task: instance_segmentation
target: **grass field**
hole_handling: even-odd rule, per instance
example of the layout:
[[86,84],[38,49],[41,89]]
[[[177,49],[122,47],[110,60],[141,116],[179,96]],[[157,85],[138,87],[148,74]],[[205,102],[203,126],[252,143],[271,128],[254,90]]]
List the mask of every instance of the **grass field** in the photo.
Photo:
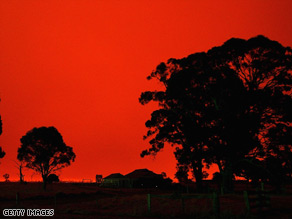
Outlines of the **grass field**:
[[[173,197],[174,191],[161,191],[157,189],[115,189],[99,188],[96,184],[68,183],[61,183],[49,184],[46,191],[42,191],[42,183],[33,183],[21,184],[14,182],[0,183],[0,208],[1,212],[0,217],[3,217],[3,209],[54,209],[54,218],[153,218],[216,218],[213,210],[212,199],[208,198],[204,196],[200,198],[188,198],[184,199],[184,205],[180,198],[174,198],[156,197],[159,195],[168,195]],[[244,199],[242,193],[224,195],[219,197],[220,203],[220,214],[221,218],[258,218],[258,214],[256,209],[247,214]],[[262,213],[264,218],[292,218],[292,194],[282,195],[271,194],[271,207]],[[147,194],[149,193],[156,195],[151,198],[151,213],[147,207]],[[18,200],[15,199],[18,195]]]

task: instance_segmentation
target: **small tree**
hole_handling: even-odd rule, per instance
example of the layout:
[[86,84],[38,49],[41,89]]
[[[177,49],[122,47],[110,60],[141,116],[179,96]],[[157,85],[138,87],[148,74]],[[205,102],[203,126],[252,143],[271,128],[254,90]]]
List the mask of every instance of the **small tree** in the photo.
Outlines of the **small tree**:
[[8,182],[9,180],[9,174],[7,173],[3,175],[3,176],[5,180],[5,182]]
[[19,173],[18,176],[19,174],[20,181],[18,182],[23,183],[24,183],[24,176],[23,172],[24,164],[23,162],[18,162],[14,161],[15,165],[16,163],[15,167],[18,169]]
[[65,144],[61,135],[55,127],[42,127],[38,128],[35,128],[26,133],[27,134],[20,139],[22,145],[18,149],[18,155],[17,157],[20,162],[24,162],[25,166],[26,167],[33,170],[37,173],[41,174],[43,181],[43,186],[45,191],[47,182],[49,175],[61,169],[70,165],[74,161],[76,156],[71,147]]

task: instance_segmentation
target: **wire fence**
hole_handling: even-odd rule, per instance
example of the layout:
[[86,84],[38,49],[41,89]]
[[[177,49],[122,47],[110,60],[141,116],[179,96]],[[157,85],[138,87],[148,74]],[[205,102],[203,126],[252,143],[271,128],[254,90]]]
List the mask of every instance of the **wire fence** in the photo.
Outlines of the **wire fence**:
[[[270,197],[267,191],[260,190],[260,191],[253,192],[249,195],[247,191],[244,191],[242,195],[237,195],[233,194],[227,195],[219,195],[215,192],[211,194],[205,194],[201,195],[197,194],[185,194],[183,195],[179,194],[163,195],[147,194],[147,209],[149,214],[154,213],[155,205],[159,204],[162,203],[161,199],[175,200],[178,207],[180,204],[181,213],[190,215],[198,213],[211,215],[216,218],[220,218],[220,215],[228,213],[232,215],[251,215],[251,213],[261,214],[267,210],[271,207]],[[159,202],[154,205],[151,203],[156,199],[160,199],[160,203]],[[186,202],[191,199],[199,200],[199,202],[193,201]],[[171,201],[169,201],[169,208],[171,208]]]
[[106,195],[98,193],[88,193],[72,194],[58,193],[52,196],[22,197],[19,192],[16,193],[15,200],[0,200],[1,211],[5,208],[47,208],[54,209],[56,214],[62,215],[66,214],[97,215],[103,214],[114,215],[127,215],[136,216],[151,215],[172,216],[183,215],[194,216],[197,218],[218,218],[227,213],[231,215],[249,215],[254,212],[259,213],[270,207],[270,198],[267,192],[263,191],[259,191],[251,193],[244,191],[241,195],[237,194],[221,195],[215,192],[210,194],[181,194],[176,192],[171,194],[141,194],[126,196],[128,195]]

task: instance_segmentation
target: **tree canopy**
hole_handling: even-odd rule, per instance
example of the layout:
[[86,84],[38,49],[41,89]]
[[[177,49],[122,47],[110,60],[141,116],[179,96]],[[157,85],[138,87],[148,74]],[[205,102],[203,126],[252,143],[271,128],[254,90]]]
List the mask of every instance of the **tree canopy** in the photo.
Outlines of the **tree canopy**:
[[[150,148],[142,152],[140,156],[154,155],[158,152],[168,143],[175,146],[175,155],[178,162],[178,169],[186,171],[189,169],[193,172],[198,185],[204,176],[203,167],[208,167],[212,164],[217,164],[222,175],[223,184],[230,187],[235,169],[240,169],[246,162],[250,163],[255,159],[275,156],[280,159],[282,151],[291,152],[291,138],[292,100],[291,96],[292,80],[292,52],[290,47],[284,47],[279,43],[262,36],[258,36],[247,40],[232,38],[219,47],[215,47],[206,52],[196,53],[181,59],[170,59],[165,63],[160,63],[147,79],[157,79],[163,84],[165,89],[160,91],[147,91],[142,93],[139,100],[141,104],[146,104],[151,101],[159,102],[159,109],[154,111],[145,125],[149,130],[143,139],[149,139]],[[281,162],[286,163],[287,158],[282,157]],[[291,167],[291,161],[287,166]]]
[[76,156],[71,147],[65,144],[61,135],[55,127],[42,127],[38,128],[35,128],[26,133],[20,140],[22,145],[18,149],[18,153],[17,157],[19,161],[23,162],[27,168],[31,169],[41,174],[44,184],[44,190],[46,187],[47,179],[50,174],[54,173],[59,170],[70,165],[74,161]]

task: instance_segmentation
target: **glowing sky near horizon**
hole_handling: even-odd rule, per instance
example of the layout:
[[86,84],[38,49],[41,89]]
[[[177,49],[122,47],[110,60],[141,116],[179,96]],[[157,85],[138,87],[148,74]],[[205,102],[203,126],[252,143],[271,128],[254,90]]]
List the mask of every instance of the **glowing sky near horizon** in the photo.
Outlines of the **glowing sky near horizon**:
[[[142,139],[147,130],[144,124],[156,107],[155,103],[143,107],[138,101],[141,91],[161,88],[156,81],[147,81],[146,78],[159,63],[170,58],[181,58],[196,52],[206,51],[215,46],[219,46],[231,37],[248,38],[261,34],[286,46],[292,46],[292,1],[288,0],[275,1],[271,0],[206,1],[198,0],[191,1],[167,0],[148,1],[144,0],[107,1],[81,0],[46,1],[26,0],[1,0],[0,5],[0,110],[3,123],[3,133],[0,137],[0,144],[6,153],[0,164],[0,180],[4,180],[2,174],[9,173],[12,180],[17,178],[17,170],[14,166],[21,137],[34,127],[47,126],[55,126],[62,135],[66,143],[72,147],[76,154],[76,160],[72,165],[61,172],[60,179],[71,180],[94,179],[96,174],[107,175],[118,172],[125,174],[139,168],[147,168],[157,173],[166,172],[169,177],[174,177],[176,163],[171,148],[167,147],[155,157],[140,158],[139,153],[150,145]],[[37,176],[26,170],[25,180],[35,180]]]

